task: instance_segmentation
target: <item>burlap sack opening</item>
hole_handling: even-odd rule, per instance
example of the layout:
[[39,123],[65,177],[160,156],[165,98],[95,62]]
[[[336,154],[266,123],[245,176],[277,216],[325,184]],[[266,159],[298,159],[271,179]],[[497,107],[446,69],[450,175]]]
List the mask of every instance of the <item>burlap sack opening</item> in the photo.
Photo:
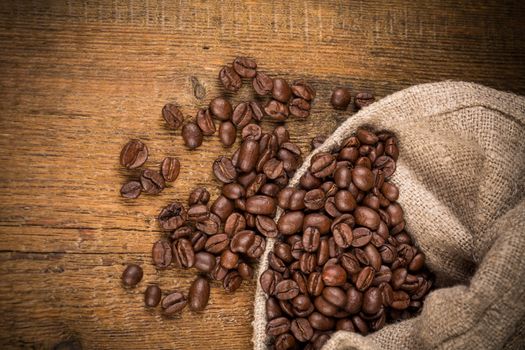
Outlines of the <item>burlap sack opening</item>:
[[[436,275],[438,290],[433,291],[426,299],[422,313],[418,317],[391,325],[366,337],[342,331],[335,334],[323,349],[516,349],[525,347],[525,227],[525,98],[474,84],[461,82],[444,82],[415,86],[387,97],[348,118],[321,147],[309,155],[290,183],[293,187],[309,165],[311,156],[317,152],[332,149],[362,125],[393,131],[399,139],[400,153],[397,170],[392,180],[400,189],[399,201],[405,211],[407,228],[427,257],[427,264]],[[253,341],[255,350],[266,349],[265,295],[260,286],[258,277],[268,266],[267,254],[273,249],[274,240],[270,239],[258,269]]]

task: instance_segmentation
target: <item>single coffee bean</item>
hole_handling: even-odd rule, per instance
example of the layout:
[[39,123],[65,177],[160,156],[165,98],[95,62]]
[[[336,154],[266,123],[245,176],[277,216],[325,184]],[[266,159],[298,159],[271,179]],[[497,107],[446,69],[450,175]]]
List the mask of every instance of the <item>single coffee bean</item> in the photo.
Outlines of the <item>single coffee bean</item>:
[[314,213],[309,214],[304,217],[303,226],[303,231],[308,227],[315,227],[319,230],[321,235],[325,235],[329,232],[331,225],[331,219],[327,216],[323,214],[314,212]]
[[230,120],[233,112],[232,106],[230,102],[224,98],[218,97],[211,101],[209,105],[209,109],[213,117],[221,121],[226,121]]
[[161,297],[161,289],[156,285],[149,285],[146,290],[144,297],[145,305],[149,307],[155,307],[160,303]]
[[229,237],[233,237],[236,233],[245,229],[246,225],[246,221],[243,215],[239,213],[231,213],[233,214],[229,215],[225,223],[224,227],[224,231]]
[[254,169],[258,159],[259,155],[259,146],[257,142],[252,140],[245,140],[241,145],[237,167],[243,172],[248,173]]
[[279,273],[270,269],[263,272],[259,280],[261,287],[265,293],[269,295],[273,295],[275,292],[275,288],[277,284],[281,281],[282,281],[282,275]]
[[172,260],[172,252],[171,245],[165,240],[159,240],[153,245],[152,252],[153,263],[157,268],[162,269],[167,268],[171,264]]
[[193,149],[199,147],[202,143],[203,139],[203,135],[201,130],[198,125],[193,122],[189,122],[183,126],[182,131],[182,136],[185,144],[188,148]]
[[229,245],[230,242],[227,234],[222,233],[220,234],[216,234],[211,236],[206,240],[205,249],[207,251],[213,254],[218,254],[225,250]]
[[304,201],[304,205],[307,209],[312,210],[318,210],[324,207],[325,198],[325,194],[323,190],[319,188],[318,189],[314,189],[309,191],[305,194]]
[[232,252],[237,253],[246,253],[249,247],[254,243],[255,237],[255,232],[248,230],[244,230],[236,233],[231,240],[230,244],[230,248]]
[[404,268],[398,268],[392,271],[392,275],[391,284],[392,288],[396,289],[396,290],[400,288],[403,283],[405,283],[408,273],[406,269]]
[[399,154],[399,150],[397,145],[397,141],[395,137],[391,137],[386,140],[385,145],[385,154],[397,161]]
[[335,324],[334,320],[318,312],[313,312],[313,313],[309,315],[308,320],[311,326],[315,329],[323,331],[332,330],[335,325]]
[[129,264],[125,269],[122,274],[121,279],[124,286],[132,287],[138,284],[142,279],[143,275],[143,271],[141,267],[135,264]]
[[331,100],[330,101],[333,107],[334,108],[340,110],[346,110],[351,101],[351,93],[349,89],[341,87],[337,87],[339,88],[334,89],[331,96]]
[[227,293],[232,293],[240,287],[242,283],[242,278],[238,272],[236,271],[231,271],[224,277],[223,282],[223,287]]
[[260,258],[264,252],[266,246],[266,242],[264,238],[262,236],[256,235],[253,243],[248,249],[246,253],[246,254],[249,258],[256,259]]
[[391,226],[395,226],[403,222],[404,213],[402,208],[401,207],[398,203],[391,203],[386,209],[386,211],[389,216],[390,220],[390,224]]
[[282,316],[282,311],[276,298],[272,297],[269,297],[266,301],[266,317],[268,321],[278,317]]
[[254,274],[254,270],[251,266],[244,262],[240,262],[242,263],[239,263],[237,268],[239,273],[242,278],[246,280],[250,280],[253,278]]
[[360,291],[364,291],[365,290],[370,286],[372,282],[374,277],[374,273],[375,273],[373,268],[369,266],[365,266],[358,275],[355,284],[356,288]]
[[423,267],[425,263],[425,255],[422,253],[418,253],[418,254],[414,256],[409,265],[408,268],[411,272],[415,272],[421,270]]
[[276,337],[275,342],[275,349],[278,350],[288,350],[293,349],[296,347],[296,343],[295,339],[292,335],[288,333],[284,333]]
[[321,273],[319,272],[314,272],[308,275],[307,286],[308,292],[310,295],[315,296],[321,295],[322,292],[324,288],[324,284]]
[[234,60],[233,65],[233,67],[236,72],[242,77],[247,78],[251,78],[255,77],[257,65],[255,60],[251,58],[245,57],[238,57]]
[[208,235],[214,235],[218,233],[220,229],[221,223],[221,218],[216,215],[213,213],[208,213],[208,217],[205,219],[201,221],[196,222],[195,225],[196,229],[203,232]]
[[183,294],[179,292],[174,292],[166,296],[165,296],[161,303],[163,310],[163,314],[166,316],[172,316],[181,312],[187,305],[187,301]]
[[357,206],[357,204],[356,200],[350,191],[344,190],[339,190],[336,194],[334,198],[334,202],[337,209],[342,212],[350,212],[354,210]]
[[259,103],[255,101],[252,101],[249,103],[252,110],[252,118],[256,120],[257,121],[261,121],[265,114],[265,112],[264,110]]
[[257,229],[260,233],[266,237],[271,238],[275,238],[278,234],[278,230],[277,225],[273,219],[267,216],[261,215],[257,215],[256,218],[255,224]]
[[375,100],[374,96],[372,94],[365,92],[360,92],[355,96],[355,100],[354,103],[357,109],[360,109],[369,105],[373,103]]
[[237,172],[230,158],[223,156],[221,156],[215,160],[213,164],[213,172],[216,178],[220,181],[224,183],[229,183],[234,182],[237,177]]
[[220,263],[220,256],[216,256],[216,262],[214,270],[209,274],[211,278],[217,281],[221,281],[225,278],[228,273],[228,269],[224,268]]
[[179,174],[180,170],[180,162],[177,158],[173,157],[165,157],[161,164],[161,173],[163,177],[166,182],[172,182],[176,180]]
[[194,222],[201,222],[207,219],[208,219],[210,214],[208,210],[207,205],[203,204],[195,204],[189,208],[187,212],[188,214],[188,220]]
[[298,286],[296,282],[290,279],[286,280],[283,280],[278,283],[275,287],[275,296],[280,300],[289,300],[294,298],[299,294],[299,290]]
[[325,266],[322,273],[322,278],[325,285],[330,286],[341,286],[345,283],[347,278],[347,274],[345,270],[339,265],[331,265]]
[[327,137],[326,135],[318,135],[312,139],[310,144],[311,148],[311,150],[313,150],[319,147],[326,141]]
[[224,146],[229,147],[235,143],[236,135],[236,131],[235,127],[233,123],[229,121],[225,121],[220,124],[219,131],[219,135],[220,139]]
[[338,287],[327,287],[323,290],[322,294],[323,298],[328,302],[334,305],[339,307],[343,307],[345,306],[347,302],[347,298],[346,294],[343,289],[342,289]]
[[282,121],[286,120],[289,114],[289,111],[288,106],[276,100],[270,100],[264,108],[265,113],[269,116],[278,121]]
[[314,99],[316,95],[316,93],[314,89],[307,83],[303,80],[298,80],[293,83],[291,87],[292,93],[296,96],[305,100],[310,101]]
[[238,128],[243,128],[251,122],[253,113],[249,103],[245,102],[242,102],[236,106],[233,112],[232,119],[233,124]]
[[356,187],[362,191],[369,191],[374,185],[374,178],[373,174],[371,170],[365,167],[360,166],[356,166],[352,171],[352,180]]
[[194,253],[196,253],[204,249],[207,238],[207,237],[203,232],[197,231],[195,231],[190,234],[189,239],[192,245]]
[[225,66],[220,70],[219,75],[219,79],[226,90],[234,92],[239,90],[242,85],[242,81],[241,78],[235,71],[232,67],[228,66]]
[[358,227],[353,230],[353,237],[352,246],[357,247],[362,247],[366,245],[371,241],[372,237],[372,232],[368,229],[364,227]]
[[311,106],[309,102],[301,98],[295,98],[290,101],[289,108],[291,114],[297,117],[304,118],[309,117],[310,113]]
[[297,340],[301,342],[306,342],[312,338],[314,332],[309,322],[306,318],[296,318],[291,322],[291,326],[290,329],[292,333]]
[[182,226],[186,222],[187,218],[187,212],[180,202],[174,202],[162,209],[158,217],[158,221],[160,225],[163,230],[174,230]]
[[195,260],[194,267],[200,271],[206,273],[210,273],[214,270],[216,262],[215,256],[207,252],[201,251],[195,254]]
[[345,311],[346,311],[352,314],[358,314],[361,309],[363,301],[363,293],[353,287],[349,288],[346,293],[347,297],[347,301],[345,307],[344,306]]
[[290,322],[287,318],[283,317],[279,317],[269,321],[266,326],[266,334],[270,336],[277,336],[284,333],[288,332],[290,329]]
[[276,100],[285,103],[289,101],[291,97],[292,93],[292,91],[288,83],[284,79],[280,78],[276,78],[273,80],[272,97]]
[[358,128],[356,134],[357,139],[358,139],[361,144],[371,145],[375,145],[379,140],[378,136],[374,133],[366,129],[362,128]]
[[273,135],[275,135],[276,136],[278,145],[281,146],[285,143],[289,142],[290,140],[290,136],[288,131],[285,126],[281,125],[278,125],[273,131]]
[[175,104],[169,103],[163,107],[162,111],[162,115],[167,124],[169,128],[175,130],[181,127],[182,123],[183,123],[184,119],[183,113],[180,110]]
[[273,88],[273,80],[267,75],[261,72],[257,72],[256,77],[252,80],[252,84],[255,91],[258,95],[264,96],[271,92]]
[[316,256],[315,254],[306,252],[302,254],[301,254],[299,262],[299,267],[302,272],[306,274],[308,274],[314,271],[317,265]]
[[251,197],[246,200],[246,211],[252,214],[259,215],[266,215],[273,216],[276,210],[276,204],[275,200],[271,197],[262,195],[256,195]]
[[310,166],[309,171],[317,178],[323,178],[332,175],[336,168],[336,160],[334,156],[328,153],[324,152],[320,152],[312,157]]
[[324,315],[330,317],[334,316],[337,313],[338,309],[336,306],[330,303],[322,296],[317,296],[314,301],[315,309]]
[[336,322],[335,330],[339,331],[341,330],[351,332],[355,332],[355,329],[351,320],[352,319],[341,319]]
[[241,134],[243,140],[248,140],[259,141],[262,135],[262,130],[260,126],[256,124],[250,123],[243,128]]
[[367,335],[369,331],[369,330],[368,326],[365,320],[361,317],[357,315],[356,315],[352,317],[352,321],[353,321],[355,327],[358,331],[360,333],[363,335]]
[[410,303],[410,297],[406,292],[402,291],[394,291],[393,294],[393,299],[391,305],[392,308],[398,310],[404,310],[408,308]]
[[228,249],[225,249],[221,254],[221,260],[220,262],[222,266],[228,269],[233,269],[237,266],[239,259],[239,255],[235,253]]
[[189,306],[190,310],[195,311],[201,311],[205,308],[208,303],[209,298],[210,294],[210,285],[207,279],[202,277],[198,277],[198,278],[194,280],[190,287],[188,296],[189,302]]
[[379,271],[381,267],[381,262],[382,262],[380,253],[379,252],[375,246],[369,243],[365,246],[364,251],[367,256],[369,263],[369,265],[373,267],[375,271]]
[[208,136],[213,135],[216,131],[216,127],[211,116],[210,110],[206,109],[202,109],[201,107],[197,113],[196,118],[196,122],[199,127],[200,128],[203,135]]
[[399,196],[399,191],[397,187],[393,184],[389,182],[384,182],[381,188],[381,192],[388,200],[393,202],[397,200]]
[[202,187],[197,187],[192,190],[192,191],[189,196],[188,203],[191,206],[197,204],[207,204],[210,198],[210,194],[206,188]]
[[246,188],[247,187],[254,181],[257,176],[257,173],[254,171],[252,171],[246,174],[239,175],[237,181],[239,184]]
[[120,156],[120,164],[128,169],[133,169],[137,168],[141,166],[145,163],[148,158],[148,148],[144,143],[139,140],[131,140],[123,147]]
[[319,247],[317,251],[317,261],[319,266],[322,266],[328,261],[329,257],[329,243],[327,239],[321,239],[320,242]]
[[133,199],[138,198],[142,190],[142,186],[140,182],[138,181],[129,181],[122,186],[120,192],[122,197],[130,199]]
[[363,298],[363,303],[362,310],[366,313],[370,315],[375,314],[381,309],[383,303],[382,294],[378,288],[372,287],[365,291]]
[[352,243],[353,239],[353,235],[351,227],[345,223],[340,223],[336,225],[335,225],[333,229],[333,235],[335,243],[342,248],[348,248]]
[[283,235],[291,235],[297,232],[302,229],[304,218],[303,212],[299,211],[291,211],[287,212],[280,217],[278,221],[278,228],[279,232]]
[[275,271],[277,271],[281,273],[286,273],[287,269],[285,262],[272,252],[270,252],[268,256],[269,266]]
[[384,175],[385,179],[389,179],[392,176],[396,169],[396,164],[394,159],[388,156],[379,156],[375,161],[373,166],[377,169],[378,169],[382,170]]
[[172,246],[173,256],[178,267],[189,268],[193,266],[195,262],[195,254],[193,249],[192,244],[188,239],[183,238],[173,242]]
[[149,169],[145,169],[142,173],[140,179],[143,191],[148,194],[157,194],[161,192],[165,187],[165,183],[164,179],[161,174],[155,171]]
[[354,215],[356,224],[367,227],[371,230],[375,230],[379,227],[380,219],[379,214],[375,211],[367,207],[362,206],[358,206],[354,211]]
[[319,248],[320,242],[320,232],[318,228],[316,227],[308,227],[304,230],[303,234],[303,238],[302,241],[304,250],[308,252],[315,252]]

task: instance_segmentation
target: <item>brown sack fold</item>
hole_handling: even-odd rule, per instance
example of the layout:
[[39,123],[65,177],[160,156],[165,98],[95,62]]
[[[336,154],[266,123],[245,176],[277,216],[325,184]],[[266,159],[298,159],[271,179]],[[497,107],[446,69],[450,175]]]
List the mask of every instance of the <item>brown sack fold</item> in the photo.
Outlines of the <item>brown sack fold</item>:
[[[346,120],[321,147],[310,154],[288,185],[294,186],[309,165],[311,156],[317,152],[330,150],[355,131],[358,126],[367,125],[377,129],[387,129],[395,133],[399,139],[400,155],[396,172],[391,180],[400,188],[399,203],[403,206],[408,230],[427,257],[427,264],[436,275],[436,284],[438,288],[427,297],[422,313],[418,317],[388,326],[366,337],[344,331],[336,332],[322,349],[525,349],[525,98],[474,84],[461,82],[444,82],[415,86],[391,95],[368,107]],[[260,286],[258,277],[268,266],[267,254],[273,249],[274,239],[269,239],[258,270],[253,341],[255,350],[266,349],[265,324],[265,295]]]

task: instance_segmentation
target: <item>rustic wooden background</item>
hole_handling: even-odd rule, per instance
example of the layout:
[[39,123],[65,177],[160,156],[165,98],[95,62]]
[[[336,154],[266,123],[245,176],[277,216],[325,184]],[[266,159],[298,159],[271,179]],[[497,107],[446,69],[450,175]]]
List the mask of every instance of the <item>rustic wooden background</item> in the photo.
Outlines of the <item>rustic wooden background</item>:
[[[193,152],[185,150],[179,133],[166,130],[159,111],[168,100],[178,102],[189,116],[221,92],[216,76],[221,66],[240,54],[257,58],[262,71],[289,79],[306,78],[319,92],[311,118],[286,122],[293,139],[307,152],[309,139],[319,133],[330,133],[344,113],[335,113],[328,105],[330,91],[336,84],[373,92],[380,97],[417,83],[449,79],[473,81],[518,93],[525,94],[525,6],[523,1],[424,1],[396,0],[385,6],[381,0],[339,1],[144,1],[0,1],[0,267],[0,348],[50,349],[63,341],[87,349],[246,349],[251,347],[252,298],[255,282],[245,284],[233,297],[214,287],[205,313],[184,312],[179,318],[167,320],[143,306],[143,292],[148,283],[159,283],[163,290],[188,289],[195,271],[170,270],[157,273],[151,263],[150,248],[161,234],[154,219],[160,207],[173,200],[185,200],[193,185],[207,185],[216,197],[218,187],[210,171],[211,161],[228,150],[222,148],[216,136],[206,139],[203,147]],[[146,196],[130,201],[119,198],[120,184],[137,173],[125,172],[118,164],[119,149],[130,138],[144,139],[150,150],[149,167],[156,167],[165,155],[178,156],[183,165],[179,179],[159,196]],[[138,287],[127,291],[120,286],[119,275],[128,261],[142,264],[146,275]],[[234,101],[250,98],[252,90],[245,85]]]

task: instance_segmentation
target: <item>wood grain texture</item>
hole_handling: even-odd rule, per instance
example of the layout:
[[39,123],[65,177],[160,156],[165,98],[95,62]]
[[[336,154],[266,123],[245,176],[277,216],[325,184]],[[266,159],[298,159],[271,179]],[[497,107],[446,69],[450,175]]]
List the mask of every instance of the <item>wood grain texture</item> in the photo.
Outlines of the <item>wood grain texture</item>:
[[[256,57],[262,71],[292,80],[305,77],[319,91],[312,116],[306,120],[291,119],[287,123],[293,140],[306,152],[312,136],[333,131],[339,118],[347,114],[333,111],[328,104],[330,91],[336,84],[373,92],[380,97],[414,84],[449,79],[473,81],[517,93],[525,94],[525,3],[518,1],[419,1],[397,0],[385,6],[383,1],[162,1],[0,1],[0,163],[4,166],[0,174],[0,348],[47,349],[64,340],[76,340],[84,349],[248,349],[251,345],[252,298],[256,282],[246,284],[232,296],[218,288],[212,290],[210,306],[202,313],[184,312],[178,319],[166,320],[143,306],[143,291],[149,283],[159,283],[163,290],[187,290],[196,272],[176,269],[158,272],[151,266],[150,246],[161,234],[154,219],[160,208],[174,199],[184,201],[192,187],[206,184],[216,197],[218,184],[211,174],[210,164],[218,155],[231,152],[222,148],[216,136],[206,138],[205,146],[195,151],[185,150],[179,132],[168,131],[159,113],[165,102],[177,102],[188,116],[222,92],[216,79],[220,67],[240,54]],[[146,166],[156,168],[165,155],[178,156],[183,166],[179,179],[159,196],[144,196],[132,201],[120,199],[118,192],[122,183],[137,174],[125,171],[118,164],[119,149],[130,137],[145,140],[151,152]],[[136,289],[124,290],[118,280],[124,265],[130,261],[143,265],[146,277]],[[225,94],[236,102],[253,97],[247,83],[238,95]],[[266,121],[263,128],[269,129],[274,125]]]

